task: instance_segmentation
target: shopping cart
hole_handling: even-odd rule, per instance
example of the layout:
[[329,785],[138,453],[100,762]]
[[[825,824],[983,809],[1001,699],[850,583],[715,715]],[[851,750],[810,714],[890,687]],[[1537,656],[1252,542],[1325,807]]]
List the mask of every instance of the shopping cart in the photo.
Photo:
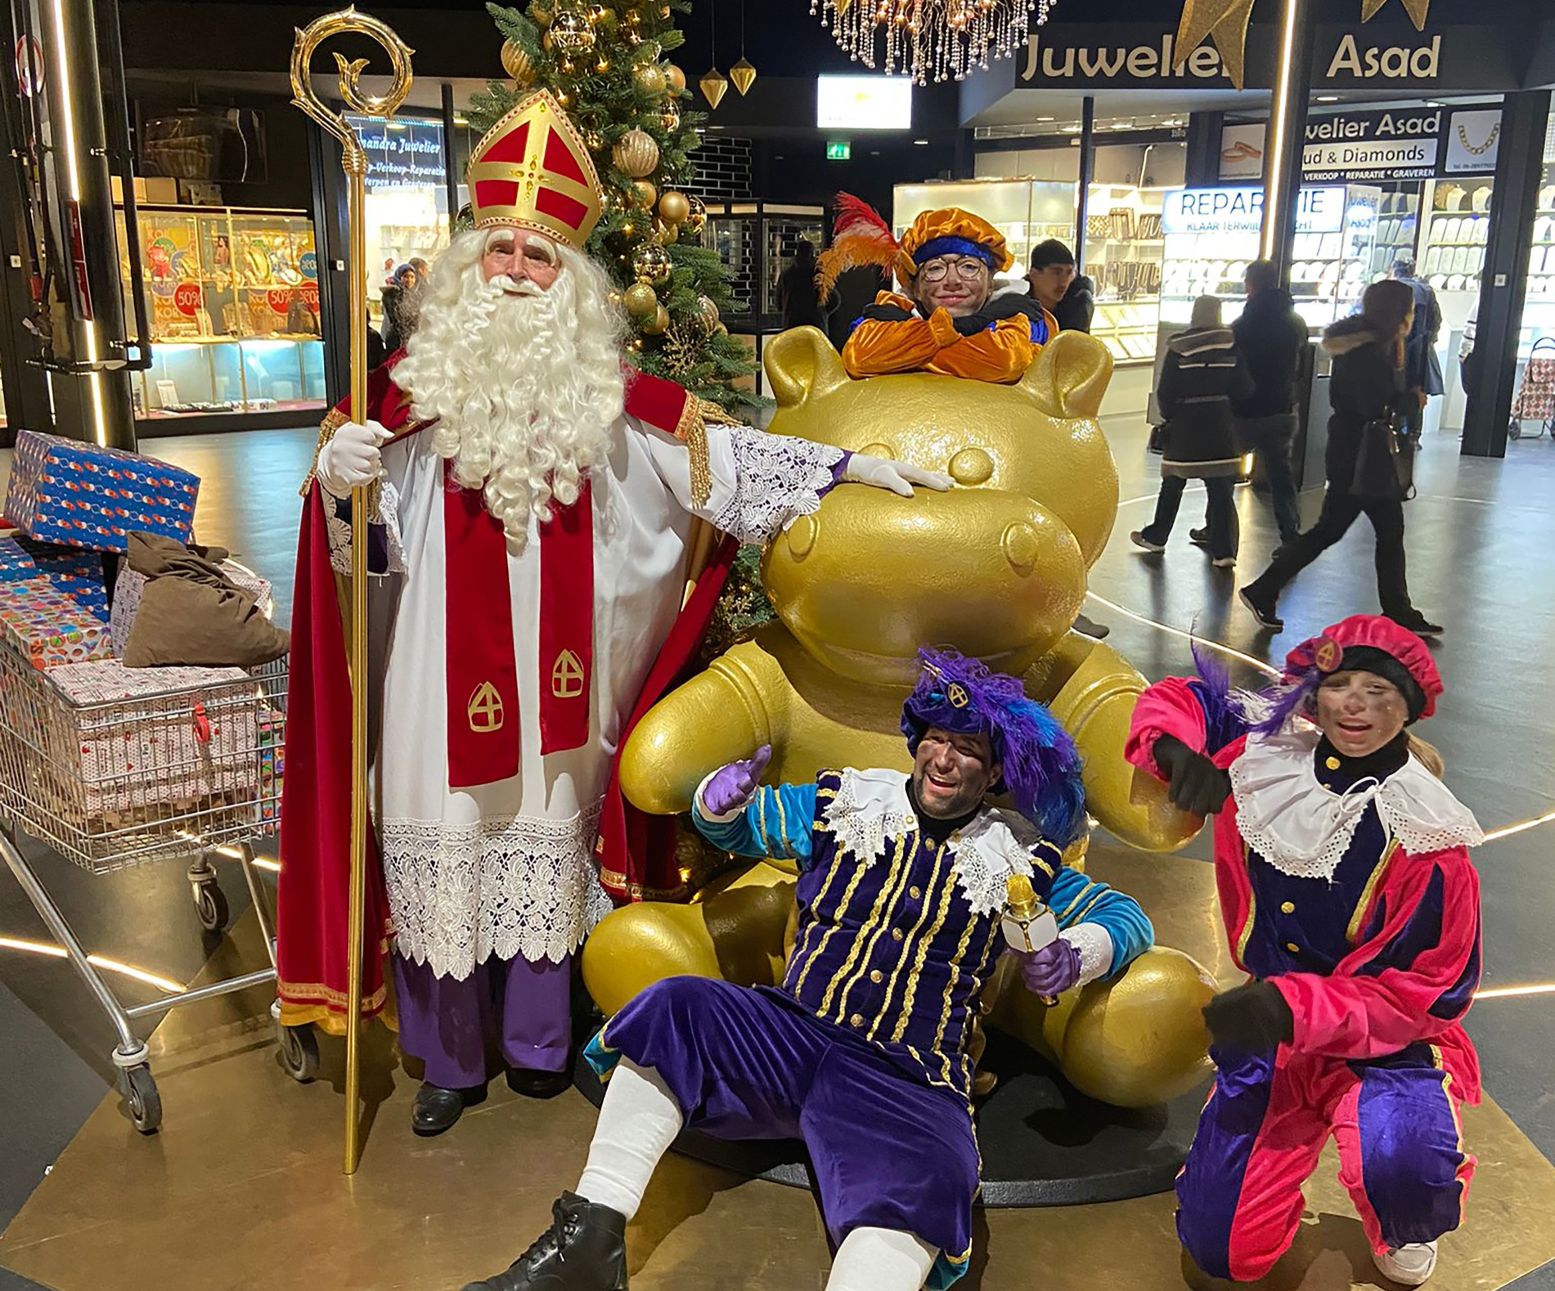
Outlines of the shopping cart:
[[[1547,432],[1555,442],[1555,337],[1545,336],[1534,342],[1512,408],[1508,432],[1509,438],[1515,440],[1525,437],[1538,438]],[[1522,424],[1525,420],[1541,423],[1531,436],[1527,436]]]
[[[157,693],[87,702],[65,690],[7,642],[0,647],[0,855],[117,1030],[118,1043],[112,1054],[122,1095],[136,1128],[147,1134],[158,1128],[163,1112],[146,1045],[135,1033],[134,1023],[176,1008],[275,980],[275,946],[269,902],[256,874],[253,840],[275,830],[283,771],[287,674],[286,657],[233,678],[233,670],[159,670]],[[234,858],[242,868],[270,962],[268,967],[126,1007],[115,996],[19,846],[22,833],[35,838],[95,875],[170,859],[191,859],[187,873],[201,925],[210,932],[225,930],[230,912],[212,860]],[[290,1038],[281,1030],[283,1063],[295,1078],[308,1079],[317,1069],[317,1051],[311,1035]],[[161,678],[187,683],[162,691]]]

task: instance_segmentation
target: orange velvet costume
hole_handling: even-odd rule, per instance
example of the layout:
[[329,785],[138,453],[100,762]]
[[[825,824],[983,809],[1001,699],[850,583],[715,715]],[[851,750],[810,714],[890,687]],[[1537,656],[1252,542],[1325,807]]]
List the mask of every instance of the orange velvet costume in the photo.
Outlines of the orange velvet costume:
[[[992,329],[965,336],[960,335],[950,314],[941,307],[926,319],[916,314],[913,300],[897,293],[880,292],[875,303],[896,306],[916,315],[904,321],[863,320],[849,337],[841,357],[850,376],[856,378],[910,371],[927,371],[940,374],[1006,384],[1017,382],[1024,374],[1040,348],[1032,338],[1029,318],[1019,315],[999,320]],[[1056,320],[1043,308],[1049,337],[1059,332]]]

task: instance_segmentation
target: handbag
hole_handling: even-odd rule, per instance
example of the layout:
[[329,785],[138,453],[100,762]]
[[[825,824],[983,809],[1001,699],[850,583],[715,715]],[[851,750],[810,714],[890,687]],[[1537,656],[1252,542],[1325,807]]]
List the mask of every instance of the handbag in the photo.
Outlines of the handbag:
[[1413,470],[1413,444],[1401,429],[1397,415],[1392,414],[1370,419],[1362,428],[1358,455],[1350,490],[1352,497],[1368,501],[1403,501],[1414,497]]

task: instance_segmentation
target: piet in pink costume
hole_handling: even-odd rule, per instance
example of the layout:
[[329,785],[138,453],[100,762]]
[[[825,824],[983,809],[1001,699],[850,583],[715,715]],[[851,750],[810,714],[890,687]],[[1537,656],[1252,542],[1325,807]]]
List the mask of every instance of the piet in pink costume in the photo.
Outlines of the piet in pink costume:
[[1231,788],[1213,824],[1219,901],[1233,958],[1256,981],[1234,993],[1252,1025],[1217,1029],[1214,1005],[1208,1010],[1218,1074],[1177,1188],[1179,1238],[1204,1273],[1248,1281],[1267,1273],[1293,1241],[1303,1207],[1302,1188],[1330,1134],[1337,1139],[1344,1183],[1380,1260],[1402,1247],[1426,1244],[1457,1227],[1475,1162],[1462,1147],[1458,1108],[1481,1097],[1478,1058],[1461,1024],[1480,978],[1481,956],[1478,880],[1467,849],[1483,840],[1473,816],[1410,751],[1406,733],[1366,758],[1342,757],[1300,712],[1322,676],[1341,669],[1379,673],[1398,685],[1413,720],[1431,713],[1443,686],[1426,645],[1384,617],[1354,616],[1291,651],[1275,720],[1258,722],[1215,676],[1165,680],[1146,690],[1136,709],[1127,754],[1134,765],[1170,780],[1169,761],[1202,753],[1213,763],[1195,765]]

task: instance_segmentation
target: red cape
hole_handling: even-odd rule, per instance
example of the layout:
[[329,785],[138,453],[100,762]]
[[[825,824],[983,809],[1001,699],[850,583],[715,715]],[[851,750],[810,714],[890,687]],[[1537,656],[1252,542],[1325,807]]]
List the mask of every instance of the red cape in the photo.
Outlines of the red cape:
[[[333,1033],[343,1033],[347,1005],[351,691],[340,600],[328,550],[325,497],[315,480],[307,489],[299,537],[293,616],[286,770],[282,794],[280,832],[282,865],[278,896],[278,992],[285,1025],[316,1024]],[[684,896],[684,885],[675,862],[675,819],[645,815],[626,802],[619,789],[619,752],[610,774],[596,851],[604,884],[616,902]],[[663,644],[622,734],[621,747],[641,717],[678,681],[694,660],[738,547],[736,540],[723,539]],[[363,1017],[383,1011],[390,908],[374,846],[367,874],[366,942],[362,979]],[[698,422],[695,399],[673,382],[632,371],[627,380],[626,412],[659,429],[683,437]],[[401,430],[408,422],[408,401],[389,376],[403,352],[397,352],[368,378],[368,414],[390,430]],[[348,419],[344,403],[332,412],[325,426]]]

